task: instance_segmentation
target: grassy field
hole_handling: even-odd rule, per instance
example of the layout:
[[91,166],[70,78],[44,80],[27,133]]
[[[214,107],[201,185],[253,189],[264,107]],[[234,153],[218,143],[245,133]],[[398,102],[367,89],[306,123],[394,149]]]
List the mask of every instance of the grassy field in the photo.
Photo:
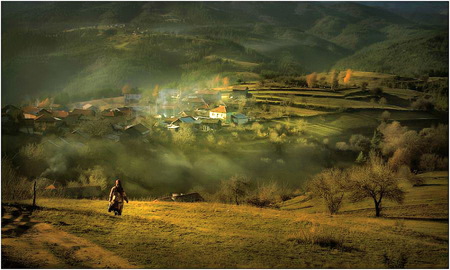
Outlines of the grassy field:
[[[405,186],[408,194],[404,205],[398,206],[386,203],[384,218],[374,218],[370,201],[344,206],[341,214],[330,216],[324,213],[321,201],[306,201],[301,197],[285,202],[279,210],[209,203],[132,202],[126,205],[123,216],[117,218],[106,212],[107,201],[91,200],[41,199],[37,202],[43,208],[31,214],[33,219],[49,224],[54,228],[89,241],[101,248],[126,260],[132,267],[155,268],[380,268],[393,267],[393,263],[403,260],[399,257],[402,253],[408,268],[448,268],[448,172],[421,175],[427,179],[424,186],[418,187]],[[9,260],[19,260],[18,255],[26,256],[24,252],[14,252],[8,241],[2,241],[2,252],[9,255]],[[55,244],[40,252],[64,251],[64,245]],[[33,230],[28,230],[20,238],[33,237]],[[8,240],[5,235],[1,240]],[[385,259],[390,259],[390,265]]]

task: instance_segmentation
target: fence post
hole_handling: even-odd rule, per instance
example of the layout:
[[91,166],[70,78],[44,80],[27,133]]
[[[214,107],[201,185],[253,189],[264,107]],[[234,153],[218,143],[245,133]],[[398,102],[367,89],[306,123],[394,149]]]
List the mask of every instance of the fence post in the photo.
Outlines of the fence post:
[[34,181],[33,192],[33,209],[37,208],[36,207],[36,180]]

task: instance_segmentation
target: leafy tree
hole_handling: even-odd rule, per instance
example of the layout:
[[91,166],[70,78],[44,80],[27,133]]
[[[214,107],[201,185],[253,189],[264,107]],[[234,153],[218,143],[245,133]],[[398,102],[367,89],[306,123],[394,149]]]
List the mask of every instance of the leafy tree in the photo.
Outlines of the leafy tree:
[[353,202],[361,201],[367,198],[371,198],[374,203],[376,216],[379,217],[381,213],[383,200],[391,200],[401,204],[404,199],[404,191],[398,186],[399,181],[388,164],[387,164],[378,156],[372,154],[369,159],[369,162],[362,166],[357,166],[350,170],[350,174],[349,189],[351,193],[350,197]]

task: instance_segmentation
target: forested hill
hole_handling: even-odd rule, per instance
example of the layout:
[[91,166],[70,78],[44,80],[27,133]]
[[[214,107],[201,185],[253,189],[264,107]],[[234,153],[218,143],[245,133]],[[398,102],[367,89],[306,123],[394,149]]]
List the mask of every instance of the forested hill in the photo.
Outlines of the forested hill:
[[[204,86],[217,75],[229,77],[231,84],[239,79],[252,80],[268,75],[298,75],[335,68],[343,69],[350,68],[412,76],[427,74],[442,75],[448,73],[448,25],[442,22],[448,17],[448,3],[432,4],[415,1],[414,8],[400,9],[401,5],[411,7],[407,2],[388,5],[379,5],[368,2],[126,2],[2,2],[2,103],[17,102],[21,100],[58,92],[60,99],[75,100],[116,95],[124,84],[128,84],[145,89],[152,88],[156,85],[181,87]],[[421,14],[421,4],[424,8]]]

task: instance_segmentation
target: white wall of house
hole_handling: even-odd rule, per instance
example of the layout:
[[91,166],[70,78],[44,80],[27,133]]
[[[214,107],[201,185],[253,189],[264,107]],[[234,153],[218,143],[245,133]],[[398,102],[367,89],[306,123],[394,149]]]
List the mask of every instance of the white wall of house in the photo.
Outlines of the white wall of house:
[[226,113],[222,113],[214,112],[210,111],[209,114],[210,118],[221,119],[226,119]]

